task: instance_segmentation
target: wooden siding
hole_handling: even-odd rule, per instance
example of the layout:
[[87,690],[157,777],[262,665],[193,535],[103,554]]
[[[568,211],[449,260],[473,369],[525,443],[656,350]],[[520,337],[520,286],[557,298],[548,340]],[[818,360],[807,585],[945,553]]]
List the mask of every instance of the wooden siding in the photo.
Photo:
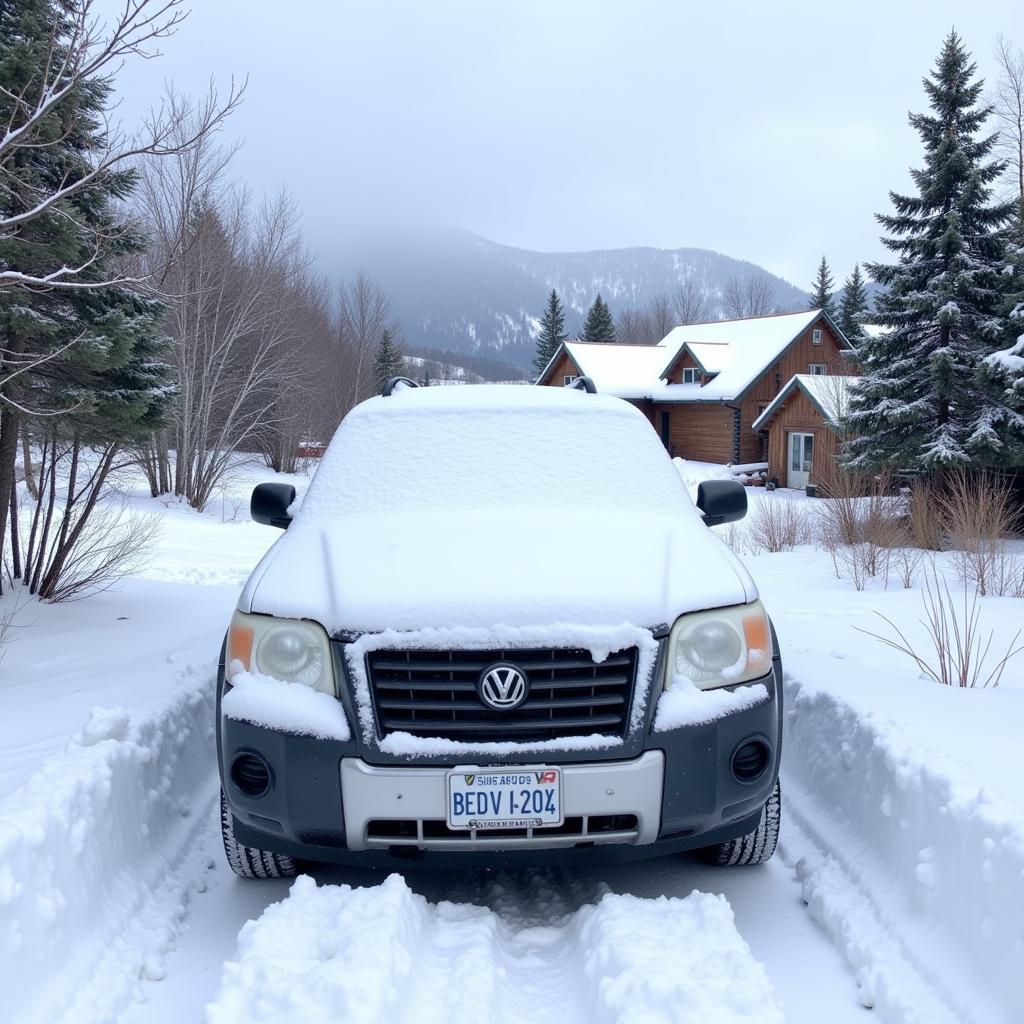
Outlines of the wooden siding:
[[543,382],[544,386],[555,386],[560,387],[564,386],[564,377],[568,375],[575,377],[580,375],[579,370],[575,363],[567,353],[564,353],[549,370]]
[[[856,371],[856,365],[849,356],[845,356],[836,336],[823,318],[810,325],[782,355],[755,383],[745,396],[741,404],[741,463],[764,461],[765,442],[750,427],[764,409],[779,393],[794,375],[808,372],[811,363],[825,363],[829,375],[845,375]],[[822,329],[822,342],[819,346],[812,343],[812,331],[816,328]],[[817,422],[821,424],[821,418],[817,415]]]
[[[668,383],[677,384],[683,383],[683,370],[686,368],[693,368],[699,371],[701,370],[700,366],[688,351],[684,351],[674,364],[670,372],[665,379]],[[705,374],[701,372],[699,376],[702,385],[714,377]]]
[[658,411],[668,411],[670,415],[670,439],[669,452],[673,457],[718,463],[732,462],[733,410],[716,403],[692,403],[683,405],[658,405]]
[[832,462],[837,452],[837,435],[826,423],[818,410],[801,390],[797,389],[785,401],[768,424],[768,451],[769,477],[777,477],[780,488],[787,486],[787,463],[789,447],[789,432],[795,431],[814,434],[813,458],[810,482],[822,487],[827,483],[830,473]]

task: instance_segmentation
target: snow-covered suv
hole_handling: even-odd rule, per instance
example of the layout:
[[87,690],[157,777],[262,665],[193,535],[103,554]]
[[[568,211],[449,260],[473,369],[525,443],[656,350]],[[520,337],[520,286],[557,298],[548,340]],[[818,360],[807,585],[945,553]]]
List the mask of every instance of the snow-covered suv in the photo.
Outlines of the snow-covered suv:
[[297,859],[332,862],[515,863],[531,858],[623,858],[699,848],[720,864],[758,864],[772,855],[778,833],[782,674],[774,632],[746,568],[707,526],[742,518],[747,508],[744,489],[728,479],[700,484],[696,508],[646,416],[623,400],[595,394],[586,380],[566,389],[505,385],[418,388],[400,380],[345,416],[299,508],[290,485],[262,484],[252,494],[253,519],[287,529],[252,572],[229,628],[218,684],[218,720],[224,842],[232,868],[248,878],[291,874]]

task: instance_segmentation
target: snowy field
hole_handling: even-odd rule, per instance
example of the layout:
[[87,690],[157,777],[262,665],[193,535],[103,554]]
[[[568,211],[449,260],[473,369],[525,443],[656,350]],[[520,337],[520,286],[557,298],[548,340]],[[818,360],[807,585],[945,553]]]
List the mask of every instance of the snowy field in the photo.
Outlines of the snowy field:
[[[147,496],[141,481],[125,483],[135,507],[162,520],[161,538],[149,564],[116,589],[66,606],[0,604],[16,618],[0,667],[0,964],[6,1019],[22,1024],[210,1022],[435,1021],[863,1022],[867,1006],[885,1024],[1011,1024],[1024,1018],[1024,795],[1017,781],[1024,712],[1024,657],[1011,663],[997,690],[947,689],[922,678],[914,663],[855,629],[884,630],[878,611],[920,639],[921,588],[872,582],[862,591],[835,575],[830,555],[811,546],[746,558],[777,628],[787,675],[783,834],[778,856],[764,868],[713,870],[691,857],[531,872],[382,872],[326,868],[295,882],[247,883],[231,875],[220,850],[213,722],[214,666],[231,610],[248,572],[279,533],[248,521],[248,492],[273,473],[243,465],[205,514]],[[982,621],[1003,651],[1024,619],[1020,599],[982,598]],[[809,501],[800,494],[749,489],[751,502]],[[692,481],[721,472],[712,466],[689,466]],[[937,560],[955,588],[947,555]]]

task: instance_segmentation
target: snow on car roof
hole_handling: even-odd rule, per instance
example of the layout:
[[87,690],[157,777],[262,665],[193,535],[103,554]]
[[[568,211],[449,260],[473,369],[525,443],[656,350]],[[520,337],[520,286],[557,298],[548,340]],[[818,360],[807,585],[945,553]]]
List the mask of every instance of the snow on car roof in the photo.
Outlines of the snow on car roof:
[[617,398],[571,389],[505,385],[476,385],[459,388],[408,388],[361,403],[346,416],[324,456],[300,511],[301,518],[335,519],[355,515],[407,514],[429,510],[507,509],[511,507],[642,508],[677,506],[680,500],[679,479],[645,415]]
[[498,647],[515,639],[510,631],[552,622],[605,629],[625,622],[644,627],[672,621],[686,610],[746,603],[757,596],[748,574],[730,550],[709,532],[650,422],[638,409],[616,398],[571,389],[475,384],[464,388],[410,389],[366,401],[349,412],[338,429],[291,524],[251,576],[239,603],[241,610],[317,620],[331,632],[503,627],[504,634],[490,633]]

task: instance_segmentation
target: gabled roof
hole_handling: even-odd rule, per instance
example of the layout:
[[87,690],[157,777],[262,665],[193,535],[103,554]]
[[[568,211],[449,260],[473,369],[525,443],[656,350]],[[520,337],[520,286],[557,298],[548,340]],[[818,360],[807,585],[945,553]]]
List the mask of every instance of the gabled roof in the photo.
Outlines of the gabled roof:
[[562,343],[537,381],[545,380],[550,370],[564,352],[568,354],[580,372],[592,379],[599,393],[624,398],[640,399],[650,397],[652,386],[657,387],[659,371],[668,356],[663,342],[656,345],[632,345],[612,343],[590,343],[567,341]]
[[[598,391],[631,400],[650,399],[660,402],[717,402],[738,400],[759,379],[793,342],[819,318],[823,318],[835,334],[841,346],[852,351],[852,347],[833,320],[820,309],[799,312],[703,323],[676,327],[657,345],[634,345],[606,343],[563,342],[537,381],[542,383],[563,354],[568,354],[580,372],[593,380]],[[703,384],[669,384],[666,379],[684,353],[689,353],[710,379]]]
[[793,393],[798,390],[802,391],[817,409],[829,426],[836,427],[843,415],[849,399],[849,392],[861,378],[854,376],[796,374],[792,377],[752,425],[752,430],[757,431],[764,429]]
[[[674,328],[663,341],[672,354],[659,375],[663,379],[670,375],[682,354],[688,352],[715,377],[703,385],[665,385],[669,392],[665,396],[680,401],[709,401],[734,400],[743,395],[801,334],[820,318],[824,318],[839,340],[841,346],[849,348],[849,343],[836,324],[819,308],[796,313],[772,315],[681,326]],[[692,389],[692,398],[678,392],[681,388]]]

